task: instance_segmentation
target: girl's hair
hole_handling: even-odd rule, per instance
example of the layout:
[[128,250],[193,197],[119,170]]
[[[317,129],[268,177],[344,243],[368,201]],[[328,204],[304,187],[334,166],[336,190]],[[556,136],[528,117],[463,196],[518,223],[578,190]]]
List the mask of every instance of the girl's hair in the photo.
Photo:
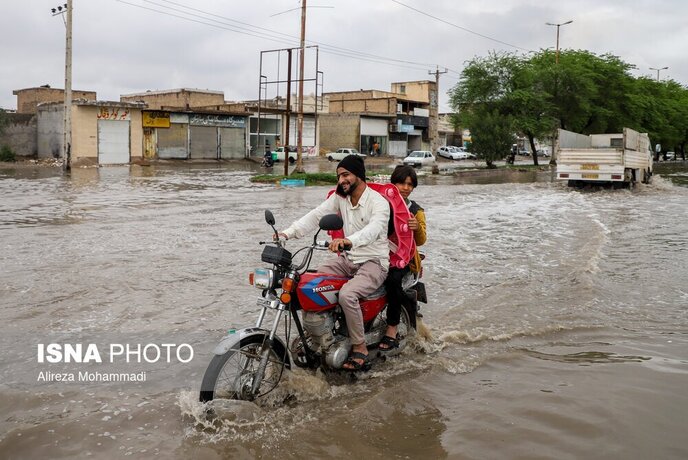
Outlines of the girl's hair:
[[408,165],[397,165],[391,175],[390,182],[393,184],[397,184],[404,183],[407,177],[410,177],[414,188],[416,188],[418,184],[417,175],[413,167]]

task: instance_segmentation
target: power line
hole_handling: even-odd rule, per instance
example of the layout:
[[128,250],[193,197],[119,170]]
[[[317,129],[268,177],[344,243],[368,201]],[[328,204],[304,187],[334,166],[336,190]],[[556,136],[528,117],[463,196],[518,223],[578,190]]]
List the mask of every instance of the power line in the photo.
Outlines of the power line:
[[247,35],[278,42],[279,43],[285,43],[285,39],[279,39],[273,38],[263,35],[259,35],[249,32],[242,32],[228,25],[222,26],[202,21],[197,20],[187,17],[143,6],[143,5],[136,4],[123,0],[115,0],[118,2],[142,9],[177,18],[221,29],[228,30]]
[[401,6],[405,7],[425,16],[426,16],[443,23],[467,32],[481,37],[513,48],[520,49],[526,51],[531,51],[531,50],[515,45],[500,40],[477,32],[450,22],[430,14],[406,4],[403,3],[397,0],[390,0],[393,2]]
[[[136,4],[123,0],[117,0],[118,2],[150,11],[186,20],[259,38],[263,38],[280,43],[286,43],[292,46],[299,38],[293,36],[262,27],[256,26],[178,3],[168,0],[161,0],[167,3],[174,5],[209,16],[219,18],[223,20],[243,25],[239,26],[185,11],[176,8],[172,8],[150,0],[142,0],[142,1],[186,15],[198,18],[203,20],[192,19],[186,16],[182,16],[165,11]],[[358,51],[311,40],[307,43],[319,45],[324,53],[371,62],[415,70],[423,71],[434,66],[431,64],[391,58]],[[210,21],[218,24],[210,24],[204,21]],[[257,32],[250,29],[255,29],[262,32]]]

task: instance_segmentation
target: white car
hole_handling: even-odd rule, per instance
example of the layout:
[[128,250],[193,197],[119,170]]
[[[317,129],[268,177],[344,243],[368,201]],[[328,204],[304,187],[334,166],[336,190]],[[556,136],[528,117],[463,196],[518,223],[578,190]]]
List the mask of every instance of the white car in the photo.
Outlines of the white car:
[[463,155],[463,148],[452,146],[443,146],[438,148],[436,154],[439,156],[454,160],[458,160],[467,158]]
[[[282,146],[272,151],[272,157],[275,162],[281,161],[285,161],[285,155],[284,150],[286,149]],[[288,156],[289,154],[289,162],[293,164],[297,159],[297,153],[295,148],[290,146],[288,149],[289,151]]]
[[351,155],[355,155],[365,159],[366,155],[362,153],[358,152],[358,150],[354,148],[338,148],[335,152],[327,153],[327,157],[329,161],[341,161],[345,157]]
[[402,160],[403,164],[418,167],[432,165],[434,165],[436,162],[434,155],[429,151],[412,151],[407,157]]

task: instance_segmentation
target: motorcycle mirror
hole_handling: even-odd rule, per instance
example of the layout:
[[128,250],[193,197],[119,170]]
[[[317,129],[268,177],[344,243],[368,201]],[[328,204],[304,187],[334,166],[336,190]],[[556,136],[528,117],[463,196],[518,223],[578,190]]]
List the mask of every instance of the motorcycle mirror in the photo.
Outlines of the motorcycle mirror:
[[271,211],[266,209],[265,212],[265,218],[266,222],[270,225],[273,230],[275,237],[274,235],[274,240],[276,241],[279,246],[281,246],[281,242],[280,244],[279,239],[278,233],[275,227],[274,228],[275,221],[274,217]]
[[319,226],[321,230],[333,231],[334,230],[340,230],[343,226],[343,220],[339,215],[335,214],[329,214],[324,216],[320,219]]
[[265,212],[265,219],[266,223],[270,225],[270,226],[274,226],[275,222],[274,216],[273,215],[271,211],[266,209]]

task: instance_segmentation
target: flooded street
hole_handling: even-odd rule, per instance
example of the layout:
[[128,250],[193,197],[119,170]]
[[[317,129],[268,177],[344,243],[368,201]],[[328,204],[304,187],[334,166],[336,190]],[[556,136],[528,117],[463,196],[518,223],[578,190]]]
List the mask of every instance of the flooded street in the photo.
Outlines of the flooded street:
[[[248,272],[261,265],[259,241],[271,238],[262,211],[271,208],[281,229],[325,199],[329,187],[285,188],[248,182],[257,165],[242,164],[226,166],[199,165],[77,169],[68,178],[48,168],[0,169],[0,344],[5,355],[0,363],[0,458],[170,458],[174,459],[273,458],[501,458],[682,459],[688,456],[688,166],[661,168],[652,185],[628,190],[576,191],[552,180],[549,172],[510,173],[490,179],[481,174],[461,176],[424,176],[412,197],[425,208],[428,224],[425,270],[429,301],[421,310],[433,338],[419,341],[399,357],[380,363],[355,383],[329,379],[300,370],[286,373],[284,382],[264,405],[236,404],[219,420],[207,421],[197,393],[214,347],[229,329],[252,326],[259,312],[254,303],[259,291],[248,285]],[[151,361],[115,359],[105,351],[114,344],[189,344],[194,353]],[[39,344],[96,344],[104,362],[38,362]],[[146,372],[142,382],[41,381],[40,374],[80,372]],[[290,240],[291,251],[302,246]]]

